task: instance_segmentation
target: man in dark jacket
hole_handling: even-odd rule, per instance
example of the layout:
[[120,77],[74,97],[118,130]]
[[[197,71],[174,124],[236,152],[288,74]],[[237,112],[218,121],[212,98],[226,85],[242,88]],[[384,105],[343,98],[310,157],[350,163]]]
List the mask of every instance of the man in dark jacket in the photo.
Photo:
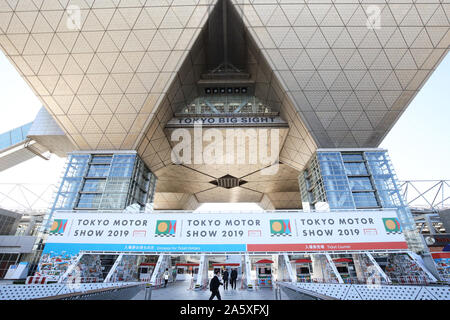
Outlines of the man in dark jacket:
[[234,268],[231,272],[231,279],[230,284],[231,282],[231,287],[232,289],[236,289],[237,272],[236,268],[235,270]]
[[229,274],[227,270],[225,268],[225,271],[223,273],[222,278],[223,276],[224,289],[227,290],[228,288],[228,284]]
[[221,283],[218,277],[218,276],[220,273],[220,271],[217,271],[214,276],[210,282],[210,290],[212,293],[209,299],[209,300],[213,300],[216,295],[219,301],[221,298],[219,290],[220,285],[223,285],[223,283]]

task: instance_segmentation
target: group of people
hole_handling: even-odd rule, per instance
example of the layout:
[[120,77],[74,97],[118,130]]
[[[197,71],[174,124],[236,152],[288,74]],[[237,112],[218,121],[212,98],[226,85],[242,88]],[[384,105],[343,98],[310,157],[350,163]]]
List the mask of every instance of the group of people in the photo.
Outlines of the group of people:
[[[228,290],[228,283],[229,281],[232,289],[236,290],[236,285],[238,274],[236,269],[233,269],[229,275],[229,271],[225,269],[222,273],[222,278],[223,282],[221,282],[219,278],[220,274],[219,270],[215,271],[214,276],[210,282],[210,287],[211,295],[209,300],[213,300],[215,296],[221,301],[221,296],[219,291],[220,285],[223,285],[225,290]],[[167,268],[163,274],[164,283],[164,287],[166,287],[169,279],[169,271]]]
[[228,290],[228,281],[230,281],[230,284],[232,289],[236,289],[237,276],[238,276],[236,268],[231,271],[231,274],[226,270],[223,271],[222,276],[223,283],[221,282],[219,278],[220,272],[219,270],[216,271],[210,283],[210,287],[211,295],[209,299],[209,300],[213,300],[215,296],[219,300],[221,300],[220,292],[219,291],[220,285],[223,285],[225,290]]

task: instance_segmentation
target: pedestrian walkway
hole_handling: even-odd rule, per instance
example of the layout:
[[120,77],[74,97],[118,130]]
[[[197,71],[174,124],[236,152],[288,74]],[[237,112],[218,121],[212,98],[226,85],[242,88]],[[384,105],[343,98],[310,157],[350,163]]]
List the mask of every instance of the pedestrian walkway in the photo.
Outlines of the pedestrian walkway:
[[[211,294],[210,290],[189,290],[189,281],[177,281],[174,283],[169,283],[166,288],[153,289],[151,300],[208,300]],[[220,293],[223,300],[275,300],[275,290],[268,288],[263,288],[253,291],[236,289],[236,290],[229,289],[225,291],[221,285],[220,289]],[[143,289],[131,300],[145,300],[145,289]],[[282,292],[280,297],[284,300],[290,299]]]

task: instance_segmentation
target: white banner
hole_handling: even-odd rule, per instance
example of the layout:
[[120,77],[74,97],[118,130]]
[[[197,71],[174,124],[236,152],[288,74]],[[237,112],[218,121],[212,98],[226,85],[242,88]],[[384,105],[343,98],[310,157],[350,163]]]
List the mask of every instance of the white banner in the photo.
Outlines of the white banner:
[[292,251],[305,252],[310,251],[389,250],[408,249],[395,211],[322,212],[308,213],[300,212],[229,213],[205,214],[199,213],[161,213],[141,214],[111,213],[56,213],[45,251],[61,248],[76,250],[117,251],[182,252],[247,252]]

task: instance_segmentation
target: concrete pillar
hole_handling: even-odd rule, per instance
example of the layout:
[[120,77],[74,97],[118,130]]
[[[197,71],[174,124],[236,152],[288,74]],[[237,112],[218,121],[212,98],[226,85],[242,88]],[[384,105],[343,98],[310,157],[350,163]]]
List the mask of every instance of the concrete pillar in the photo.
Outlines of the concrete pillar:
[[200,259],[199,268],[197,279],[195,286],[195,289],[200,289],[204,287],[204,283],[208,281],[208,259],[206,255],[201,255]]
[[365,268],[364,264],[364,260],[362,259],[361,254],[352,254],[353,262],[354,260],[355,272],[356,272],[358,281],[363,282],[366,280],[365,277],[364,268]]
[[312,272],[311,276],[312,280],[316,280],[320,282],[328,281],[328,277],[326,274],[326,269],[324,265],[324,256],[320,254],[311,254],[312,266]]
[[287,278],[290,282],[294,283],[297,281],[297,277],[295,272],[292,267],[292,265],[289,259],[289,256],[285,253],[283,253],[283,254],[279,256],[279,261],[280,265],[278,270],[280,275],[277,279],[279,281],[286,281]]
[[159,257],[153,273],[151,278],[150,283],[154,286],[158,284],[158,278],[159,280],[162,276],[166,268],[168,268],[170,263],[170,256],[168,255],[161,254]]
[[249,255],[245,253],[244,257],[244,261],[245,279],[245,284],[248,290],[249,289],[254,289],[254,285],[251,274],[251,260]]

